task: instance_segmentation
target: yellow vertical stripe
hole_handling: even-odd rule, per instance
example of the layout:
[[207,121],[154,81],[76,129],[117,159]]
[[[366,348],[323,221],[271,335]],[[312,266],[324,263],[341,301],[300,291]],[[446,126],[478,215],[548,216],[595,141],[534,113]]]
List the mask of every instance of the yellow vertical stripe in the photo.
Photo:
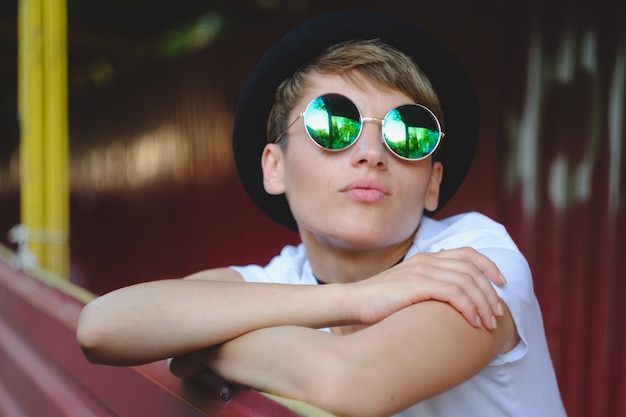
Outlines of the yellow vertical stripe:
[[64,277],[68,277],[68,249],[67,238],[69,225],[68,188],[68,139],[67,114],[66,9],[65,0],[42,0],[43,5],[44,49],[44,87],[43,96],[45,141],[44,152],[44,221],[46,230],[50,232],[47,236],[43,261],[44,267],[54,273]]
[[18,103],[21,133],[20,144],[20,187],[21,221],[29,230],[29,249],[36,257],[42,267],[57,275],[64,277],[69,277],[69,254],[67,237],[69,228],[69,199],[67,97],[67,29],[65,0],[19,0],[18,25],[19,44],[18,51],[19,72]]
[[[43,184],[43,109],[41,105],[42,99],[43,74],[42,51],[42,13],[40,0],[19,0],[18,26],[19,44],[18,50],[19,74],[18,88],[19,100],[18,104],[20,123],[20,198],[21,222],[29,229],[44,229]],[[42,243],[30,241],[28,247],[38,259],[42,259],[44,251]]]

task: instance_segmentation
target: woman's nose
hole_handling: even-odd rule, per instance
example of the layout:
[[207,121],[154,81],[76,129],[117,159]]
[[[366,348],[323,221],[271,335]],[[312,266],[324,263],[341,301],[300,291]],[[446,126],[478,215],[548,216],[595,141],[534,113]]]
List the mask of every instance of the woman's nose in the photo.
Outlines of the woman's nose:
[[385,146],[382,141],[382,127],[381,120],[372,118],[364,118],[362,131],[354,146],[353,159],[353,163],[358,164],[366,164],[373,167],[381,167],[386,166],[387,162],[386,158],[388,157]]

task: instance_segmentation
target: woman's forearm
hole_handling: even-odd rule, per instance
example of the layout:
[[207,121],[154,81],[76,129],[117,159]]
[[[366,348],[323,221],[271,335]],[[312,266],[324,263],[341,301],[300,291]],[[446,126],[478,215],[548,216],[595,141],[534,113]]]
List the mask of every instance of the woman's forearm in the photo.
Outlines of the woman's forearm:
[[268,392],[310,403],[334,414],[359,417],[391,415],[409,406],[453,387],[480,371],[504,348],[509,350],[512,340],[519,340],[509,313],[500,318],[497,331],[472,327],[448,304],[430,301],[401,310],[379,323],[352,334],[340,335],[293,326],[285,326],[254,331],[206,351],[196,358],[204,366],[227,380]]
[[318,330],[294,326],[281,326],[253,331],[218,346],[179,358],[174,358],[172,371],[176,374],[176,370],[198,370],[201,366],[232,382],[252,387],[259,390],[305,401],[310,400],[317,389],[314,382],[319,380],[320,386],[327,385],[332,376],[327,371],[334,369],[339,371],[340,367],[333,365],[333,358],[342,358],[337,339],[345,337]]
[[93,362],[117,365],[134,365],[181,355],[215,345],[256,329],[290,324],[308,327],[326,326],[343,322],[341,303],[332,295],[333,287],[273,285],[269,284],[249,284],[230,282],[176,280],[164,280],[135,285],[111,292],[89,303],[80,315],[77,334],[78,340],[87,358]]

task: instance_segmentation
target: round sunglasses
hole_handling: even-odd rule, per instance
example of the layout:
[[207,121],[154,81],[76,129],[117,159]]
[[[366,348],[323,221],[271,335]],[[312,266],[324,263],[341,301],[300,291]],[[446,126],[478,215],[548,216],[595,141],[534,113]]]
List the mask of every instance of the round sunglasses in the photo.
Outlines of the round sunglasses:
[[308,105],[273,143],[278,143],[299,119],[303,118],[307,134],[314,143],[327,150],[336,151],[347,149],[357,141],[363,129],[363,122],[368,121],[377,121],[382,123],[382,139],[388,149],[394,154],[403,160],[417,161],[430,156],[436,149],[444,134],[441,130],[441,126],[437,118],[431,110],[421,104],[408,104],[397,107],[389,111],[383,119],[362,116],[355,104],[348,97],[335,93],[330,93],[314,98]]

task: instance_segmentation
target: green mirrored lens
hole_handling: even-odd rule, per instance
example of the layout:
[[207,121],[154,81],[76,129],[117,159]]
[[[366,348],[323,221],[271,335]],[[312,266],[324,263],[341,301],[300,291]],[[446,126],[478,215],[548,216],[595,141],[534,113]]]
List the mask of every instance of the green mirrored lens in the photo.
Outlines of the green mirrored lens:
[[390,149],[398,155],[404,158],[414,160],[424,158],[433,152],[438,145],[441,135],[439,126],[433,114],[424,107],[416,105],[404,105],[390,111],[385,118],[383,129],[383,135],[386,142]]
[[305,125],[308,133],[315,142],[326,149],[337,150],[346,148],[356,141],[361,131],[361,126],[360,116],[357,108],[350,100],[343,96],[338,94],[328,94],[316,98],[310,103],[305,112],[304,117]]

